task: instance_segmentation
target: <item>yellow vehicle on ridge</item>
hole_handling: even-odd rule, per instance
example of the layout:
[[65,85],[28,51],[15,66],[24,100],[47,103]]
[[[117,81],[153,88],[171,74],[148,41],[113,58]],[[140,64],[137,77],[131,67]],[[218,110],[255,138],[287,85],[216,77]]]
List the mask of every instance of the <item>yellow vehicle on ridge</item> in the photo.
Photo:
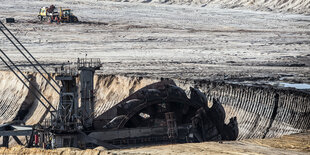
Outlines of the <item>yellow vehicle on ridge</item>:
[[73,14],[71,9],[64,9],[61,7],[57,8],[53,5],[52,5],[48,8],[49,7],[44,7],[40,8],[39,14],[38,15],[38,19],[39,17],[40,21],[44,21],[48,20],[50,22],[61,22],[74,23],[78,22],[78,18],[75,16]]

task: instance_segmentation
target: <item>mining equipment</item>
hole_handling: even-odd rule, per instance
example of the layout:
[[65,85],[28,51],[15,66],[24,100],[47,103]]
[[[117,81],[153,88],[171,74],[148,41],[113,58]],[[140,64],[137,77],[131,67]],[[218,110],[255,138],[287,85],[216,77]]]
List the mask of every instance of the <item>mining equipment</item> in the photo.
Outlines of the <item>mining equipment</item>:
[[[65,147],[92,148],[98,146],[102,146],[108,149],[140,145],[159,143],[177,143],[232,140],[236,140],[239,132],[238,125],[236,117],[231,118],[228,124],[224,124],[225,116],[225,112],[223,106],[217,99],[205,95],[198,89],[194,88],[190,88],[190,98],[188,98],[184,90],[177,86],[172,79],[163,79],[159,82],[147,86],[135,92],[99,116],[94,117],[94,89],[93,82],[95,71],[100,69],[102,65],[99,59],[78,59],[76,63],[73,67],[63,66],[55,69],[56,76],[55,80],[20,42],[2,22],[0,22],[0,30],[6,37],[36,70],[59,95],[59,104],[55,107],[49,101],[38,89],[29,89],[32,84],[26,76],[10,58],[0,49],[1,54],[0,58],[6,65],[19,79],[46,109],[45,117],[40,120],[38,124],[31,126],[23,124],[21,120],[0,125],[0,136],[3,136],[3,146],[8,146],[8,137],[12,136],[18,144],[22,144],[32,147],[54,148]],[[26,136],[26,144],[22,143],[17,136]]]
[[67,9],[69,8],[64,9],[61,7],[57,7],[57,8],[53,5],[49,6],[51,7],[44,7],[40,8],[39,15],[38,13],[38,18],[42,21],[48,20],[50,22],[61,22],[74,23],[78,22],[78,18],[74,15],[73,14],[71,9]]

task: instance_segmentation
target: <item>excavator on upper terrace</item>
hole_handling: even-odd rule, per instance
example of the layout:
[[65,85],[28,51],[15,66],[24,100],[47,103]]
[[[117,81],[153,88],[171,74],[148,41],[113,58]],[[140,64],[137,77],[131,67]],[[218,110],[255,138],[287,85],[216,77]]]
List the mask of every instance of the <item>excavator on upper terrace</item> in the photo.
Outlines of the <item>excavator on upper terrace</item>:
[[78,22],[78,18],[74,15],[73,14],[71,9],[64,9],[61,7],[57,7],[57,8],[53,5],[52,5],[48,8],[49,7],[44,7],[40,8],[39,14],[38,15],[38,19],[39,17],[40,21],[44,21],[48,20],[50,22],[58,22],[74,23]]

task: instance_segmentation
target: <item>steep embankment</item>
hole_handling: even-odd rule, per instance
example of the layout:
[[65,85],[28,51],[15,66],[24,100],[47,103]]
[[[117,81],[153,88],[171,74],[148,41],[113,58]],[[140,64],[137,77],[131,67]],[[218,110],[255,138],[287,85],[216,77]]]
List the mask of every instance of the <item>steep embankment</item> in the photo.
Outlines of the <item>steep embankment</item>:
[[1,93],[0,102],[0,124],[13,120],[17,114],[23,103],[25,104],[29,104],[27,97],[28,95],[28,89],[22,85],[12,72],[12,74],[8,72],[0,72],[0,95]]
[[[281,12],[289,12],[305,14],[309,14],[310,12],[310,1],[308,0],[111,0],[110,1],[125,2],[131,2],[152,3],[173,4],[187,5],[202,6],[202,7],[207,6],[215,7],[230,8],[246,8],[254,10],[272,11]],[[109,1],[109,0],[100,0],[103,1]]]
[[[0,123],[9,122],[18,119],[22,119],[28,124],[35,124],[42,120],[47,113],[47,111],[41,103],[39,103],[32,92],[36,92],[34,87],[36,87],[49,101],[55,108],[58,103],[58,96],[56,92],[48,84],[43,77],[36,73],[25,73],[26,76],[32,84],[31,86],[25,79],[25,81],[30,88],[30,90],[28,90],[16,76],[12,72],[4,71],[0,71],[0,89],[1,87],[0,94],[1,98],[0,99]],[[46,101],[41,97],[40,99],[47,105]],[[23,76],[19,74],[20,78]],[[37,92],[36,95],[40,96]]]
[[228,118],[235,116],[237,116],[239,127],[239,135],[238,139],[257,138],[277,137],[288,134],[300,132],[310,128],[310,94],[305,92],[288,89],[277,89],[269,87],[255,87],[227,84],[221,82],[199,81],[180,81],[179,85],[182,87],[190,85],[192,86],[196,86],[200,89],[209,97],[216,97],[223,103],[226,113],[226,123]]
[[[283,135],[300,132],[310,128],[310,94],[295,90],[276,89],[265,87],[253,87],[229,84],[219,82],[184,80],[175,80],[178,86],[184,89],[189,93],[189,86],[197,87],[210,97],[216,97],[223,103],[226,113],[226,119],[237,115],[239,126],[239,139],[256,138],[277,137]],[[23,118],[27,124],[35,124],[44,118],[47,110],[30,95],[28,90],[24,87],[12,73],[8,72],[0,72],[0,85],[1,90],[0,92],[1,100],[0,104],[1,112],[0,123],[11,121],[19,114],[19,118]],[[96,94],[95,116],[97,116],[108,110],[108,109],[139,89],[149,84],[159,81],[159,79],[150,79],[135,77],[112,76],[102,75],[95,75],[95,96]],[[32,78],[34,85],[39,88],[56,108],[58,101],[58,96],[54,90],[44,81],[42,77],[35,73],[32,73],[27,75]],[[27,111],[24,109],[30,109]]]

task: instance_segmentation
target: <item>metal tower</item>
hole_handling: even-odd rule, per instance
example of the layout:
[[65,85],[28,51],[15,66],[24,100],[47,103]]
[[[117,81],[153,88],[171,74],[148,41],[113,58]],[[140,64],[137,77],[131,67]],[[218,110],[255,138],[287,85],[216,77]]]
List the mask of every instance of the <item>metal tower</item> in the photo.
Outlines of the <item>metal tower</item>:
[[78,59],[77,66],[78,64],[78,69],[80,72],[80,97],[81,103],[80,110],[82,117],[82,123],[85,129],[86,128],[92,128],[93,126],[94,112],[94,82],[93,82],[95,70],[99,70],[101,66],[100,59]]

